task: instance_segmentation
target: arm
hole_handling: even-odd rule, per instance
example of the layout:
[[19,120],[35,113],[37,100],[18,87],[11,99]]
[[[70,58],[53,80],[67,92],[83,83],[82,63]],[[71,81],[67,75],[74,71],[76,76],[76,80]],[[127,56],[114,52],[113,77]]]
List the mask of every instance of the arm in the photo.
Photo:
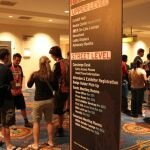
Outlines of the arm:
[[21,83],[23,80],[24,75],[23,72],[22,67],[19,65],[21,72]]
[[143,72],[143,76],[145,84],[147,84],[148,79],[146,75],[146,71],[144,70],[143,69],[144,74]]
[[34,74],[35,73],[32,73],[27,83],[27,85],[30,89],[32,87],[35,81]]
[[11,88],[14,88],[15,86],[15,84],[12,72],[9,68],[8,71],[8,76],[7,74],[8,78]]
[[58,63],[57,62],[54,66],[53,77],[52,82],[53,88],[56,92],[59,88],[59,79],[61,75],[60,64]]

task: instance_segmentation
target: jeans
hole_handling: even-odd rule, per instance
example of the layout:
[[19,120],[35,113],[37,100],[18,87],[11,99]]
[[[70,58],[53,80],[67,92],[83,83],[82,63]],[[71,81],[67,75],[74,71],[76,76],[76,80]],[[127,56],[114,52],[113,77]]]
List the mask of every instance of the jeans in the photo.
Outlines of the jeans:
[[128,81],[127,80],[123,80],[122,85],[122,102],[121,107],[123,112],[126,112],[128,109]]
[[131,88],[131,92],[132,96],[131,101],[131,113],[135,115],[142,114],[142,103],[144,99],[144,93],[145,89],[144,88],[140,88],[134,89],[136,88]]

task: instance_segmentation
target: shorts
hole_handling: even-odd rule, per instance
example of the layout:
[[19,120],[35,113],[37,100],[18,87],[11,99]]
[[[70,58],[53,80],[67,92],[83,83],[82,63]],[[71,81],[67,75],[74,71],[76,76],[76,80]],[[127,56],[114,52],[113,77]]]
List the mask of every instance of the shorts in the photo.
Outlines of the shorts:
[[56,92],[55,96],[54,105],[54,114],[56,114],[60,115],[65,113],[64,110],[64,108],[65,104],[69,97],[69,93]]
[[44,118],[47,123],[52,122],[53,106],[53,98],[47,100],[35,101],[33,102],[32,117],[33,122],[40,122],[40,121],[42,118],[42,113],[44,116]]
[[26,108],[26,106],[23,94],[19,94],[21,95],[13,96],[15,108],[18,109],[25,110]]
[[15,124],[15,109],[13,108],[9,108],[5,109],[7,108],[2,108],[0,112],[0,122],[3,128],[4,127],[8,127]]

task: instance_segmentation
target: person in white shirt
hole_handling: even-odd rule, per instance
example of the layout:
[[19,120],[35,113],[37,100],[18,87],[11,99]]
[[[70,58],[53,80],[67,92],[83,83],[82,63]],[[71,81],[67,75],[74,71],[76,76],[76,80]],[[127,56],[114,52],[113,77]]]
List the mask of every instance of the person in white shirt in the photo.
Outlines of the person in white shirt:
[[134,117],[138,117],[138,115],[142,115],[142,103],[144,99],[144,96],[145,86],[147,82],[147,80],[146,71],[141,67],[143,66],[141,61],[137,61],[134,68],[130,71],[129,76],[129,77],[131,84],[131,96],[132,94],[131,103],[131,115]]

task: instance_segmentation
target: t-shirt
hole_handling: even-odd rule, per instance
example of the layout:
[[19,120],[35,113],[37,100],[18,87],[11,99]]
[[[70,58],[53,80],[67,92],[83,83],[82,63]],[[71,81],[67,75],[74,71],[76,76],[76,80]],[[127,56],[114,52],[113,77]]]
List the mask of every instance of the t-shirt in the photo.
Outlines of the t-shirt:
[[70,79],[69,74],[70,76],[69,71],[70,73],[69,68],[69,60],[65,59],[61,59],[59,60],[54,64],[53,73],[53,87],[55,91],[59,91],[59,90],[63,93],[69,93],[69,83]]
[[129,75],[131,82],[131,88],[144,88],[145,86],[145,82],[147,79],[145,70],[141,68],[135,68],[137,69],[132,69],[129,74]]
[[[10,82],[13,81],[13,76],[11,70],[5,65],[0,63],[0,87],[6,86],[10,87],[10,85],[11,87]],[[4,100],[6,104],[6,101],[9,101],[8,104],[8,105],[11,104],[10,101],[12,101],[12,95],[10,89],[9,87],[8,90],[7,89],[5,93],[3,93]]]
[[14,82],[15,82],[15,86],[12,90],[13,96],[20,95],[22,92],[22,87],[23,73],[22,69],[20,65],[16,66],[15,66],[12,64],[10,68],[13,74]]
[[126,62],[122,61],[122,79],[127,79],[128,73]]
[[143,64],[143,61],[140,56],[136,56],[134,59],[133,63],[136,64],[138,60],[139,61]]
[[[53,95],[52,91],[49,87],[47,83],[48,82],[43,81],[37,76],[34,75],[38,73],[36,72],[35,72],[33,73],[32,74],[27,84],[27,85],[30,89],[33,85],[34,83],[35,85],[35,95],[34,100],[37,101],[45,100],[50,99]],[[49,82],[49,85],[51,85],[51,82]]]

